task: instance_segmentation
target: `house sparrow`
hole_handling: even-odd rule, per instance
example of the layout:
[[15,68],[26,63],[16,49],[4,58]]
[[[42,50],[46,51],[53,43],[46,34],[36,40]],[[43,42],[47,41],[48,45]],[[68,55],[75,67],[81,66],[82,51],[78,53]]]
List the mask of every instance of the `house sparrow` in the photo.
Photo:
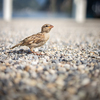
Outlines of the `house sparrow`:
[[38,55],[42,55],[40,54],[38,54],[38,53],[33,51],[34,48],[39,47],[45,44],[49,38],[49,34],[50,30],[55,26],[48,24],[46,24],[42,26],[41,30],[42,31],[36,34],[34,34],[28,37],[21,41],[19,41],[21,42],[17,44],[11,48],[9,49],[12,49],[18,46],[28,46],[29,47],[31,52],[36,54]]

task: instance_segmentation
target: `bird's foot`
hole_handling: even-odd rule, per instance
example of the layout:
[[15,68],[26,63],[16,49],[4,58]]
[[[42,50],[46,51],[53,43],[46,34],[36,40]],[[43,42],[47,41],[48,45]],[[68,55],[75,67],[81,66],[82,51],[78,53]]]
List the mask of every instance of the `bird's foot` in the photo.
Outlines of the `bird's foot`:
[[40,55],[44,55],[41,53],[39,53],[32,51],[33,54]]

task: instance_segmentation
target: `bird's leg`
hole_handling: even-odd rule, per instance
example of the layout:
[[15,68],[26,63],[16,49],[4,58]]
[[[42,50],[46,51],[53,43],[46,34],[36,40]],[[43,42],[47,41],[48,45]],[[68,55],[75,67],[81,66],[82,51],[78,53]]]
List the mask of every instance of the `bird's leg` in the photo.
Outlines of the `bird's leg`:
[[30,48],[30,51],[34,54],[38,55],[42,55],[44,54],[38,53],[33,51],[33,48]]

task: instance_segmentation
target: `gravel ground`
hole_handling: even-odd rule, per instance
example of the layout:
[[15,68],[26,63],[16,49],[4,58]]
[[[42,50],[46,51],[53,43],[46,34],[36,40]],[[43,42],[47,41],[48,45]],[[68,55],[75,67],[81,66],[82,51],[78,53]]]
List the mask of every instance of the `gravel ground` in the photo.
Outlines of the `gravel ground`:
[[[73,20],[69,19],[15,19],[8,23],[1,20],[0,21],[0,100],[100,100],[100,20],[96,20],[88,19],[85,23],[81,24],[77,23]],[[50,31],[51,36],[49,40],[44,46],[34,49],[34,50],[38,52],[41,52],[45,55],[39,56],[33,54],[30,54],[30,51],[28,47],[18,47],[12,50],[8,49],[17,43],[21,40],[30,35],[35,34],[41,30],[41,26],[46,23],[48,23],[54,25],[54,28]]]

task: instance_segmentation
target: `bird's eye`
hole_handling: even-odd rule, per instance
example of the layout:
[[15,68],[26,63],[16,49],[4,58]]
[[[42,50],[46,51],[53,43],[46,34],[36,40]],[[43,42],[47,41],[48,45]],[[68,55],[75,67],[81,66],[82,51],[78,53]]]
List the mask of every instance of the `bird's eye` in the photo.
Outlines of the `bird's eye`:
[[48,27],[48,25],[45,26]]

